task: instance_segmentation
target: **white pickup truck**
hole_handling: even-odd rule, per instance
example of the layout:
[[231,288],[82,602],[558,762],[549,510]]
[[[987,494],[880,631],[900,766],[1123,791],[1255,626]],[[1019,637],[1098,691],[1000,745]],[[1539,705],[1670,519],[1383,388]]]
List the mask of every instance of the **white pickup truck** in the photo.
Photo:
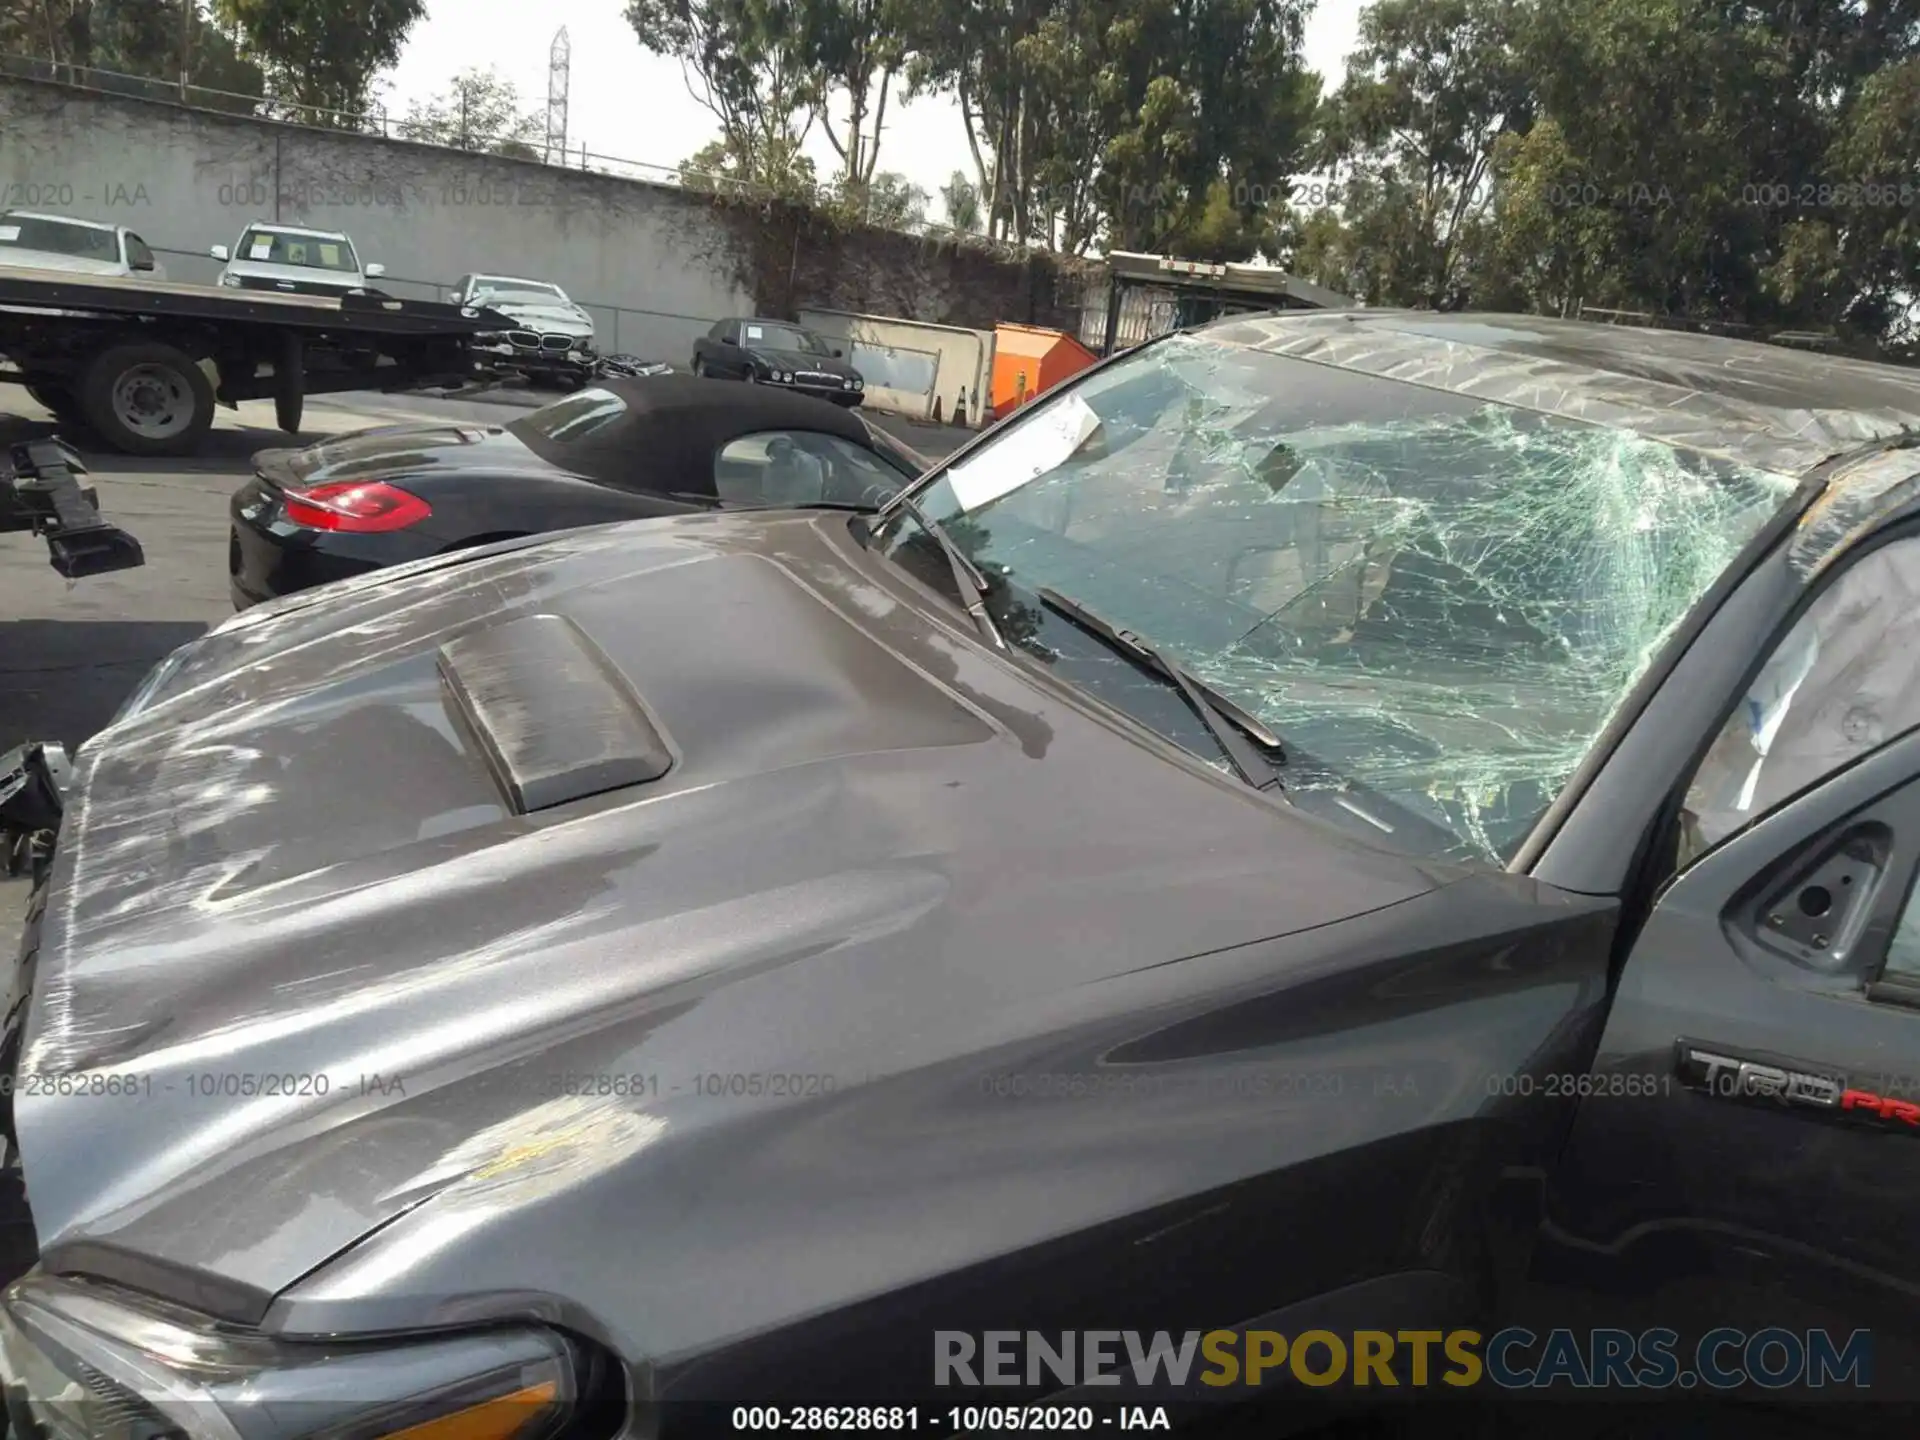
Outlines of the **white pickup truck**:
[[366,292],[369,281],[385,275],[384,265],[363,263],[351,238],[346,233],[256,222],[248,226],[232,248],[221,244],[210,247],[212,257],[226,263],[217,283],[228,288],[338,297],[347,292]]

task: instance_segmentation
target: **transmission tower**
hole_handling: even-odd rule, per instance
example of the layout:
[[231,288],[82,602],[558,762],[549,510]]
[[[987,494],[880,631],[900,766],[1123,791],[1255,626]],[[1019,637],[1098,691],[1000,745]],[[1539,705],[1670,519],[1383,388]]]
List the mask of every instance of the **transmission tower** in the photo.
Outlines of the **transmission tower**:
[[550,52],[549,86],[547,107],[546,162],[565,164],[567,152],[567,124],[570,81],[570,44],[567,31],[564,26],[556,33]]

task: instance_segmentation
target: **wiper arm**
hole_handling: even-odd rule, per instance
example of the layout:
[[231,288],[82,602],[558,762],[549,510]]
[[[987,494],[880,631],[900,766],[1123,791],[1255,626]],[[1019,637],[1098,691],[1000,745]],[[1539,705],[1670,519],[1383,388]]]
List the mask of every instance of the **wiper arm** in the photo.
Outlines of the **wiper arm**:
[[858,517],[869,536],[878,526],[888,509],[896,506],[914,519],[940,548],[947,559],[966,608],[983,635],[997,648],[1006,649],[1005,642],[984,604],[990,588],[986,579],[941,524],[927,515],[920,505],[903,490],[896,493],[878,515]]
[[1137,633],[1113,625],[1077,601],[1049,587],[1035,592],[1045,605],[1124,654],[1154,670],[1173,683],[1245,781],[1258,790],[1284,793],[1281,778],[1274,760],[1258,746],[1284,762],[1285,752],[1282,741],[1257,719]]
[[788,504],[768,502],[734,502],[720,501],[716,508],[713,495],[699,492],[675,491],[660,493],[669,498],[694,502],[729,512],[754,512],[758,511],[789,512],[824,510],[853,513],[864,518],[872,515],[876,507],[872,503],[855,501],[820,500]]

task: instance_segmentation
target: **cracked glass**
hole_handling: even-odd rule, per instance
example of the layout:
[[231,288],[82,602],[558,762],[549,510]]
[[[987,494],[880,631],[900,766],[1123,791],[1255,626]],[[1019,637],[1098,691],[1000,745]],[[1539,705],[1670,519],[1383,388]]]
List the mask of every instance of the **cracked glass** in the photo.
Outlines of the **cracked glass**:
[[[1793,491],[1795,480],[1605,425],[1339,369],[1194,335],[1153,344],[1037,407],[917,497],[989,578],[989,610],[1012,642],[1218,766],[1226,760],[1165,686],[1107,648],[1068,633],[1037,593],[1054,589],[1166,650],[1277,733],[1285,749],[1282,779],[1294,802],[1426,854],[1508,863],[1684,617]],[[884,542],[908,560],[921,532],[902,524]],[[923,556],[919,572],[949,590]]]

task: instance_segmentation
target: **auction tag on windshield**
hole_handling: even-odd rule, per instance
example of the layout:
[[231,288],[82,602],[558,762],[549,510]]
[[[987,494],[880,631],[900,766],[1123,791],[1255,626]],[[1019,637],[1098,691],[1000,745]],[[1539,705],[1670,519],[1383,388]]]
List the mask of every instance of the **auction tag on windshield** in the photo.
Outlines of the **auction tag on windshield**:
[[341,253],[338,245],[323,244],[319,246],[322,265],[328,268],[341,268]]
[[962,463],[947,472],[947,480],[962,511],[971,511],[1021,487],[1060,466],[1076,452],[1101,425],[1100,418],[1076,392],[1021,423],[1005,439],[988,447],[979,458]]
[[13,242],[18,240],[22,228],[17,225],[0,225],[0,242]]
[[260,239],[256,237],[250,249],[250,259],[257,261],[264,261],[269,259],[272,253],[273,243],[271,238]]
[[748,340],[763,340],[765,332],[761,327],[749,326],[745,328],[745,338]]

